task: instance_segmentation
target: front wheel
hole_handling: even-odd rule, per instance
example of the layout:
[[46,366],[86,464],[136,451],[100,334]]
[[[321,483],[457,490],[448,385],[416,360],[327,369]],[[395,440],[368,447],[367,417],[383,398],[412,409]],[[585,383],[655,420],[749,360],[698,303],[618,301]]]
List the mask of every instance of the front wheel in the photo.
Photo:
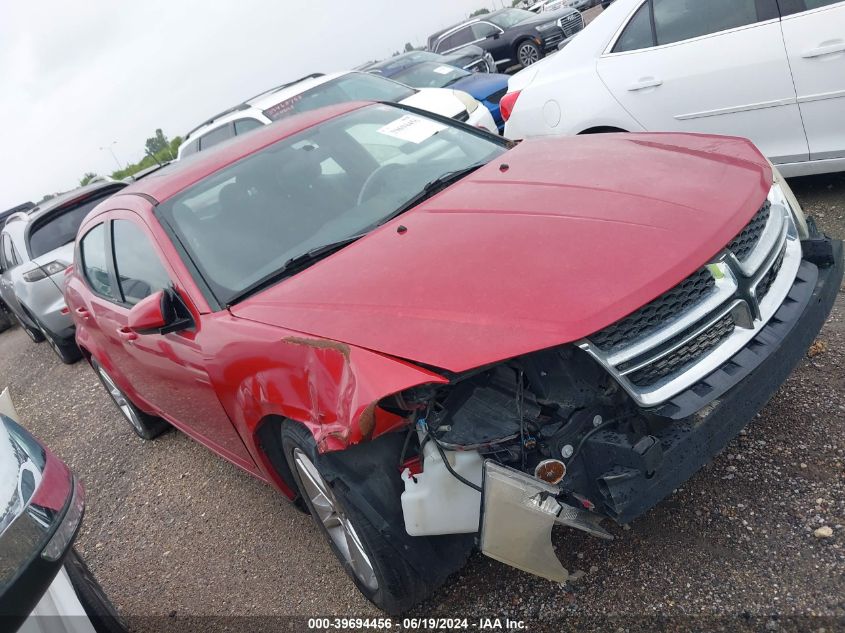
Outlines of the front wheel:
[[517,58],[520,64],[524,67],[531,65],[539,61],[541,54],[539,47],[534,43],[530,41],[525,41],[518,45],[517,50]]
[[379,608],[392,615],[397,615],[423,600],[434,588],[416,572],[405,558],[389,541],[389,531],[397,528],[389,524],[383,525],[381,531],[372,524],[350,490],[359,485],[352,477],[337,473],[330,476],[323,472],[313,437],[305,426],[287,421],[282,427],[281,436],[285,456],[303,499],[315,521],[347,573],[364,596]]
[[91,365],[106,390],[134,431],[138,436],[146,440],[152,440],[168,428],[167,422],[158,417],[147,414],[138,409],[122,391],[104,368],[95,360],[91,358]]
[[85,611],[87,617],[96,633],[126,633],[127,629],[121,617],[86,564],[78,554],[75,549],[71,549],[65,559],[64,566],[76,594]]

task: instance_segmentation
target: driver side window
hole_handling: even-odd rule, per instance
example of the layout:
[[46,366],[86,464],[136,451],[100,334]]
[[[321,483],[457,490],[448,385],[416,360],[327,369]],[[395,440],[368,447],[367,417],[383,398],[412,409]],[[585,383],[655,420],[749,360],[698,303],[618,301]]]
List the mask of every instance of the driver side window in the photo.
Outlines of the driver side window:
[[121,292],[126,304],[134,305],[154,292],[167,288],[170,284],[169,276],[160,262],[151,241],[139,226],[129,220],[113,220],[113,240],[116,270]]

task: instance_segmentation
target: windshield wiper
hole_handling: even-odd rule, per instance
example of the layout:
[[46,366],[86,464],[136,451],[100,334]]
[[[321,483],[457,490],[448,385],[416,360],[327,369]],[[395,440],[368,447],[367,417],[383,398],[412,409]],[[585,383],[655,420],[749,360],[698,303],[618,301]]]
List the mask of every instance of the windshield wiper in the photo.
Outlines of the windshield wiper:
[[366,233],[362,233],[347,238],[319,246],[288,259],[282,267],[251,284],[230,298],[227,302],[227,308],[287,277],[340,250],[349,244],[361,238]]
[[447,172],[426,184],[421,191],[393,212],[374,225],[356,235],[313,248],[308,251],[290,258],[282,267],[251,284],[227,300],[228,307],[299,271],[328,256],[362,237],[371,230],[386,223],[449,185],[484,166],[488,163],[483,161],[463,168]]
[[400,207],[378,222],[376,226],[380,226],[400,215],[445,188],[464,177],[486,165],[487,161],[482,161],[460,169],[447,172],[423,186],[420,192],[404,203]]

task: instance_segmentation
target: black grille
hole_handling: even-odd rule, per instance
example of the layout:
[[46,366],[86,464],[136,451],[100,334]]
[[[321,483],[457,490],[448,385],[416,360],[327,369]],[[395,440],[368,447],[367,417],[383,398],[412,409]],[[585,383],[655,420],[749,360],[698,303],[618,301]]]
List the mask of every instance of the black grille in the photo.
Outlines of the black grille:
[[584,28],[584,23],[583,18],[580,13],[575,13],[567,17],[563,18],[559,21],[559,25],[563,30],[566,37],[569,37],[580,31]]
[[758,284],[756,291],[757,300],[760,301],[768,294],[783,264],[786,251],[785,245],[784,247],[770,269]]
[[717,346],[735,330],[735,323],[733,315],[728,314],[703,333],[668,355],[641,369],[627,376],[633,384],[643,387],[651,385],[693,363]]
[[771,204],[767,201],[755,215],[742,232],[728,245],[728,249],[732,251],[739,261],[745,261],[752,251],[758,242],[768,221],[771,211]]
[[715,279],[707,268],[703,268],[658,298],[632,314],[590,337],[591,343],[604,350],[611,351],[624,346],[656,330],[665,326],[667,322],[701,301],[711,292],[715,285]]

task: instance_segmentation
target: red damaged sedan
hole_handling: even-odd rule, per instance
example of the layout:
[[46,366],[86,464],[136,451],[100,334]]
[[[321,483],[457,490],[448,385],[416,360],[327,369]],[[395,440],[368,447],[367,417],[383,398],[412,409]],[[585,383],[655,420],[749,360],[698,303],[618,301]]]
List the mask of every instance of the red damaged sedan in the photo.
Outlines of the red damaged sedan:
[[81,226],[66,290],[80,348],[135,431],[148,440],[172,425],[308,508],[352,579],[367,598],[389,613],[399,613],[426,597],[476,549],[511,566],[560,582],[568,576],[550,541],[556,524],[610,539],[601,519],[625,524],[650,509],[721,450],[770,398],[803,355],[830,312],[843,275],[842,243],[819,234],[775,169],[747,140],[675,133],[536,139],[514,144],[463,124],[397,105],[357,103],[297,115],[167,167],[111,197],[93,210]]

